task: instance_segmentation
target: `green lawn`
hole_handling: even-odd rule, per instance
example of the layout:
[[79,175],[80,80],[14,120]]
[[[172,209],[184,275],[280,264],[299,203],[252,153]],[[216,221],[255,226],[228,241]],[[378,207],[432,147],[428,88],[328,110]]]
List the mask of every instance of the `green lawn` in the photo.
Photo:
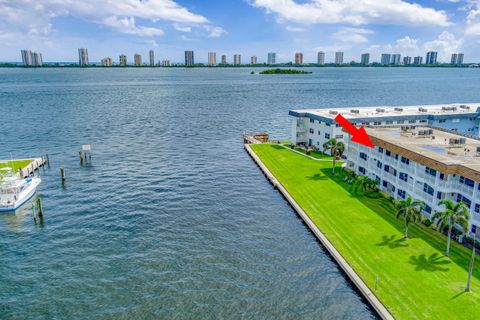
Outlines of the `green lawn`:
[[8,160],[2,161],[4,160],[0,161],[0,168],[8,167],[12,168],[15,172],[31,163],[31,161],[29,160],[14,160],[12,161]]
[[[311,160],[279,145],[251,145],[254,151],[327,237],[393,315],[396,319],[480,319],[480,260],[478,256],[470,293],[464,292],[468,273],[468,267],[471,251],[453,241],[452,246],[451,259],[444,256],[446,237],[431,229],[421,226],[410,226],[408,241],[403,239],[403,225],[401,221],[394,218],[394,206],[382,197],[375,199],[354,196],[350,191],[351,186],[341,180],[341,176],[331,177],[331,162]],[[378,287],[375,291],[375,279],[378,275],[379,281]]]
[[[309,157],[310,156],[314,158],[321,159],[331,159],[331,156],[320,151],[310,151]],[[295,147],[294,151],[295,150],[302,153],[306,154],[306,150],[303,148],[299,147]]]

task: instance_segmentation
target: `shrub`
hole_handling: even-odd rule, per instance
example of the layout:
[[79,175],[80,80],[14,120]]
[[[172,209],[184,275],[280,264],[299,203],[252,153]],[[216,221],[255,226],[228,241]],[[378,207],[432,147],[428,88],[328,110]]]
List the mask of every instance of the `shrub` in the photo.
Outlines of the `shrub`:
[[433,223],[430,219],[425,219],[421,221],[423,222],[422,223],[427,227],[431,227]]

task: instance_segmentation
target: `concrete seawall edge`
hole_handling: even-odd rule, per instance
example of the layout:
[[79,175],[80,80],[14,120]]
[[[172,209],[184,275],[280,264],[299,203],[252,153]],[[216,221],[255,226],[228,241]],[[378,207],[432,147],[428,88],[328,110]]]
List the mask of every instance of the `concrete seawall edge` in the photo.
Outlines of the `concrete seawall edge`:
[[274,187],[280,191],[280,192],[293,208],[326,249],[336,262],[347,275],[364,297],[370,304],[380,317],[385,320],[393,320],[394,318],[382,303],[347,262],[333,245],[313,222],[310,218],[288,192],[263,163],[259,157],[254,152],[248,144],[243,145],[247,152],[259,167]]

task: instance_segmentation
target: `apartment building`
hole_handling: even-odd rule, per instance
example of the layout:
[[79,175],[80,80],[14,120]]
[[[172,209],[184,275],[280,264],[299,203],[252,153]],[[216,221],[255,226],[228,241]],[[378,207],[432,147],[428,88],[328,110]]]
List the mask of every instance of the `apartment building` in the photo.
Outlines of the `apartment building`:
[[349,108],[331,108],[290,110],[289,114],[292,118],[291,137],[292,142],[296,144],[303,144],[321,149],[324,143],[333,137],[344,141],[345,135],[342,129],[333,119],[340,113],[348,120],[358,126],[362,125],[371,126],[414,125],[430,125],[475,137],[479,137],[480,113],[480,102],[471,104],[457,104],[410,106],[396,106]]
[[422,200],[425,204],[424,214],[429,217],[436,211],[445,209],[438,205],[439,200],[447,198],[465,203],[469,209],[471,214],[469,234],[474,235],[480,224],[480,138],[472,138],[444,129],[440,129],[429,126],[403,125],[390,126],[368,127],[367,131],[375,147],[371,148],[355,143],[347,143],[346,157],[347,161],[346,166],[358,174],[377,180],[381,189],[397,199],[403,199],[409,196],[416,199]]

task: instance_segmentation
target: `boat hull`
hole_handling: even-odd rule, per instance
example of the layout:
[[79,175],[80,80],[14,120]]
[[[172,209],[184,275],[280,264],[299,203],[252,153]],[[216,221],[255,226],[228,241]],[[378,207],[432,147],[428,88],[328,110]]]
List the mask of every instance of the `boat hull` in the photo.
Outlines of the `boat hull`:
[[36,193],[37,186],[40,184],[41,180],[40,178],[34,178],[28,188],[21,192],[18,196],[18,200],[17,200],[13,203],[10,205],[0,204],[0,212],[12,212],[18,209],[19,208],[31,199]]

